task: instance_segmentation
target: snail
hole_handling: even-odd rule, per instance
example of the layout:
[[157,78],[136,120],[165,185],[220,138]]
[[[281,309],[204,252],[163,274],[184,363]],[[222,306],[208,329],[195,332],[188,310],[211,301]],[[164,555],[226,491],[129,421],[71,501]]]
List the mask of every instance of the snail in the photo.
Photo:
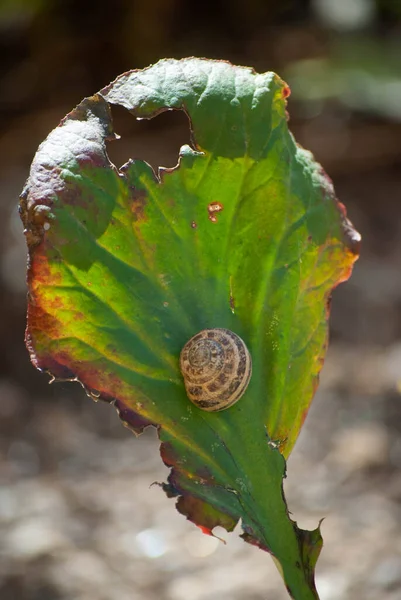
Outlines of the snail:
[[207,411],[219,411],[229,408],[242,397],[249,383],[252,371],[252,363],[250,354],[244,342],[238,335],[227,329],[221,328],[201,330],[187,342],[181,352],[180,359],[180,366],[188,397],[197,407]]

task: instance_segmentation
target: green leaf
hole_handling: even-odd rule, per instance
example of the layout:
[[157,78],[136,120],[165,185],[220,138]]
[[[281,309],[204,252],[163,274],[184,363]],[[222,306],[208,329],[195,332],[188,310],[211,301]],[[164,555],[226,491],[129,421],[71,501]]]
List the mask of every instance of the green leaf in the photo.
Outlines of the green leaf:
[[[69,113],[38,149],[20,205],[29,248],[27,345],[34,365],[56,378],[79,380],[91,396],[114,402],[122,420],[138,433],[149,423],[158,426],[162,458],[171,470],[165,489],[169,496],[178,496],[177,509],[209,533],[218,524],[231,531],[240,518],[245,539],[272,553],[293,599],[318,598],[314,584],[314,568],[321,545],[320,531],[302,532],[289,517],[282,488],[286,459],[294,444],[316,388],[327,342],[328,301],[333,287],[348,278],[358,251],[359,237],[346,219],[344,208],[336,201],[332,184],[310,153],[297,146],[287,127],[286,110],[287,85],[274,73],[261,74],[219,60],[164,60],[144,70],[128,72]],[[249,387],[239,402],[224,412],[207,413],[188,401],[179,367],[179,353],[186,342],[201,329],[225,327],[241,335],[252,355],[253,373]],[[154,172],[148,164],[136,159],[117,169],[107,157],[105,142],[114,138],[109,104],[120,104],[139,118],[152,118],[164,110],[183,109],[191,123],[192,145],[181,147],[178,167]]]

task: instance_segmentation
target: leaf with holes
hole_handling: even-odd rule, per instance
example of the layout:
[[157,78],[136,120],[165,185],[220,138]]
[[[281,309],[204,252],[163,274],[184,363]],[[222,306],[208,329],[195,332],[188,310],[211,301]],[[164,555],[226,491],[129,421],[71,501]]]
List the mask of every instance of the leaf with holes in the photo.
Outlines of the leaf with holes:
[[[231,531],[241,518],[244,539],[272,553],[293,599],[318,598],[314,583],[314,569],[321,544],[320,531],[301,531],[289,516],[282,490],[286,459],[295,442],[315,390],[327,343],[328,302],[332,289],[349,276],[358,252],[359,237],[345,217],[345,209],[336,201],[331,182],[309,152],[297,146],[287,127],[286,108],[287,86],[273,73],[261,74],[220,61],[186,59],[181,61],[164,60],[147,69],[126,73],[68,114],[38,149],[20,202],[29,251],[27,344],[34,365],[58,379],[78,379],[91,395],[114,403],[122,420],[138,433],[149,423],[158,426],[163,460],[171,469],[165,492],[178,498],[177,509],[209,533],[219,524]],[[242,337],[250,352],[254,371],[248,388],[239,402],[223,412],[206,412],[189,403],[179,365],[180,351],[189,339],[204,328],[226,328]],[[114,138],[110,105],[121,105],[138,118],[151,118],[166,110],[184,110],[191,124],[192,144],[181,148],[177,168],[154,171],[145,161],[131,160],[118,170],[108,159],[104,143]]]

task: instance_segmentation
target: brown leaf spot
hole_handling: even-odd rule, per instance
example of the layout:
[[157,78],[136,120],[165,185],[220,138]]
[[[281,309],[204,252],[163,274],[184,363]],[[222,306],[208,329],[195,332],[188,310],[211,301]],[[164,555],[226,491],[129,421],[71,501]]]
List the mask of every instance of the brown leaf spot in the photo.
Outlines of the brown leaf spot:
[[247,531],[247,532],[242,533],[240,536],[244,541],[254,546],[255,546],[264,551],[270,552],[269,548],[267,547],[252,534]]
[[[50,307],[53,311],[58,310],[64,308],[64,304],[63,299],[61,296],[57,295],[56,296],[47,298],[46,301],[46,307],[50,309]],[[74,313],[74,318],[78,318],[76,313]],[[83,313],[79,313],[77,314],[81,314]]]
[[134,189],[132,192],[132,202],[131,209],[134,216],[135,221],[143,221],[146,219],[145,210],[147,194],[145,190]]
[[50,269],[48,258],[45,253],[45,250],[43,242],[35,248],[35,252],[32,252],[31,261],[28,272],[28,287],[30,292],[37,288],[43,283],[48,285],[50,280],[53,284],[53,281]]
[[177,454],[173,447],[171,443],[167,442],[163,442],[160,446],[160,451],[161,457],[165,465],[169,467],[177,466]]
[[210,221],[214,223],[217,222],[217,213],[221,212],[224,208],[221,202],[213,202],[208,205],[208,213],[209,213],[208,217]]
[[50,354],[41,352],[40,354],[36,353],[32,353],[30,348],[29,339],[27,339],[27,347],[31,354],[31,360],[33,365],[38,369],[46,371],[54,377],[54,379],[65,380],[71,380],[75,378],[75,373],[69,367],[68,363],[69,357],[67,353],[63,351],[57,352],[53,352]]
[[115,402],[115,407],[122,422],[130,429],[134,431],[137,435],[143,432],[144,429],[149,426],[155,426],[157,425],[141,415],[130,408],[124,403],[120,400],[118,398]]
[[204,500],[188,494],[180,496],[176,504],[177,510],[201,529],[203,533],[214,536],[212,530],[217,526],[221,526],[229,532],[235,528],[238,519],[234,516],[219,510]]
[[40,336],[41,332],[45,331],[47,336],[53,339],[57,339],[62,333],[62,327],[59,321],[40,306],[34,302],[30,301],[28,304],[28,329],[31,335],[35,332],[36,336]]

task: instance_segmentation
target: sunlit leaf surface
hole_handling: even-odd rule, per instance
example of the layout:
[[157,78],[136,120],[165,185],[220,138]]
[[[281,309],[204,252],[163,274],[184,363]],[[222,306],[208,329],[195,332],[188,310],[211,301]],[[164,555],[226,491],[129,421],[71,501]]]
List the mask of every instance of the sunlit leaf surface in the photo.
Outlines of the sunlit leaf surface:
[[[209,533],[218,524],[230,531],[241,518],[245,539],[274,554],[290,594],[298,599],[318,598],[314,586],[314,568],[321,544],[320,532],[301,531],[289,517],[281,488],[286,459],[294,444],[316,388],[327,342],[328,301],[333,287],[348,278],[357,255],[359,237],[345,217],[345,209],[336,201],[331,182],[309,152],[297,146],[287,127],[286,108],[287,86],[273,73],[258,74],[220,61],[188,59],[180,61],[164,60],[147,69],[127,73],[73,110],[40,146],[20,202],[29,249],[27,343],[34,365],[58,378],[78,379],[90,394],[114,403],[123,421],[139,433],[149,422],[159,427],[162,459],[172,468],[165,491],[178,498],[177,509]],[[238,403],[224,412],[206,413],[188,402],[179,366],[179,354],[186,341],[203,328],[226,327],[241,336],[252,354],[253,374],[248,390]],[[117,169],[108,158],[104,143],[114,137],[109,104],[119,104],[139,118],[150,118],[167,109],[184,109],[191,124],[192,144],[181,148],[178,167],[154,172],[148,164],[136,159]]]

